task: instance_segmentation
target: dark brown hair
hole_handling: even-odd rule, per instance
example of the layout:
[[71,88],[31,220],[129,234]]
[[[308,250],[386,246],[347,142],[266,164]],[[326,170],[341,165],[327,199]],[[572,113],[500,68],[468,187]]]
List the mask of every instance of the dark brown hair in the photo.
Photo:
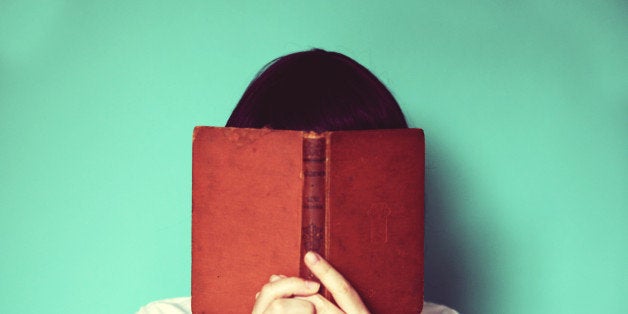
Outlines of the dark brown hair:
[[268,128],[277,129],[317,131],[407,128],[407,123],[397,102],[385,86],[368,69],[343,54],[317,49],[307,51],[294,53],[276,59],[264,67],[252,81],[239,101],[227,123],[228,127]]

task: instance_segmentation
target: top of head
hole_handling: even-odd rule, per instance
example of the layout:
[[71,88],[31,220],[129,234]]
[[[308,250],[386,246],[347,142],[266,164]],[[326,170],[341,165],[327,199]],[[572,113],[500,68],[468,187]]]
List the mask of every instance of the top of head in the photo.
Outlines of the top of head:
[[344,130],[386,129],[407,128],[406,121],[398,104],[386,87],[366,68],[347,56],[336,52],[330,52],[319,49],[315,49],[286,55],[276,59],[265,66],[252,81],[238,103],[227,123],[226,127],[236,127],[257,128],[268,127],[274,129],[314,131],[318,132]]

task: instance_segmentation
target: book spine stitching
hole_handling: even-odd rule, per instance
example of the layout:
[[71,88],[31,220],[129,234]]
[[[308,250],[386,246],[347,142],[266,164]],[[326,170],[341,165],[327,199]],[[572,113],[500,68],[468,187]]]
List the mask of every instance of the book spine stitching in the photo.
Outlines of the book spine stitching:
[[301,257],[300,276],[305,279],[310,280],[317,281],[316,278],[303,263],[303,256],[309,251],[314,251],[325,258],[324,238],[325,230],[325,206],[326,202],[325,197],[326,173],[326,139],[322,136],[305,136],[303,139],[303,179],[302,212],[301,247]]

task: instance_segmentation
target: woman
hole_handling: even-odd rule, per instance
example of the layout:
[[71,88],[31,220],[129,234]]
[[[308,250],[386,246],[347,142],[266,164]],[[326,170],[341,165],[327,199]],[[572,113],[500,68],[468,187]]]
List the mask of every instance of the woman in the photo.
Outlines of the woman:
[[[366,68],[343,54],[315,49],[309,51],[299,52],[280,57],[264,67],[247,88],[228,121],[226,127],[261,128],[265,127],[274,129],[318,131],[408,128],[405,118],[397,102],[385,86]],[[269,274],[269,281],[256,296],[253,314],[274,313],[369,313],[360,297],[347,281],[326,261],[317,254],[310,252],[305,257],[305,263],[332,295],[337,305],[318,294],[320,284],[295,277],[287,277],[280,274]],[[190,313],[190,298],[180,298],[151,303],[139,310],[138,314],[161,313]],[[425,302],[422,313],[457,313],[446,307]]]

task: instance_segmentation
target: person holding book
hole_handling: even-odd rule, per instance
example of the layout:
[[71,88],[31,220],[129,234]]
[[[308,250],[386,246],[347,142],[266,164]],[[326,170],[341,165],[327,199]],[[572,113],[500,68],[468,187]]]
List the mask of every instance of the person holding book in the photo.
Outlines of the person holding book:
[[[267,128],[281,130],[299,130],[316,132],[350,130],[397,129],[408,127],[401,109],[389,90],[366,68],[344,54],[314,49],[287,55],[274,60],[261,70],[245,91],[227,122],[226,127],[253,128]],[[361,298],[348,281],[323,258],[314,252],[308,252],[304,258],[305,264],[321,283],[294,277],[287,277],[282,274],[268,274],[269,280],[255,296],[231,296],[235,298],[255,298],[252,314],[274,313],[369,313]],[[142,314],[168,313],[173,314],[191,313],[189,297],[153,302],[141,308],[137,313]],[[445,306],[424,302],[422,314],[458,313]],[[335,304],[318,293],[322,284],[334,298]]]

